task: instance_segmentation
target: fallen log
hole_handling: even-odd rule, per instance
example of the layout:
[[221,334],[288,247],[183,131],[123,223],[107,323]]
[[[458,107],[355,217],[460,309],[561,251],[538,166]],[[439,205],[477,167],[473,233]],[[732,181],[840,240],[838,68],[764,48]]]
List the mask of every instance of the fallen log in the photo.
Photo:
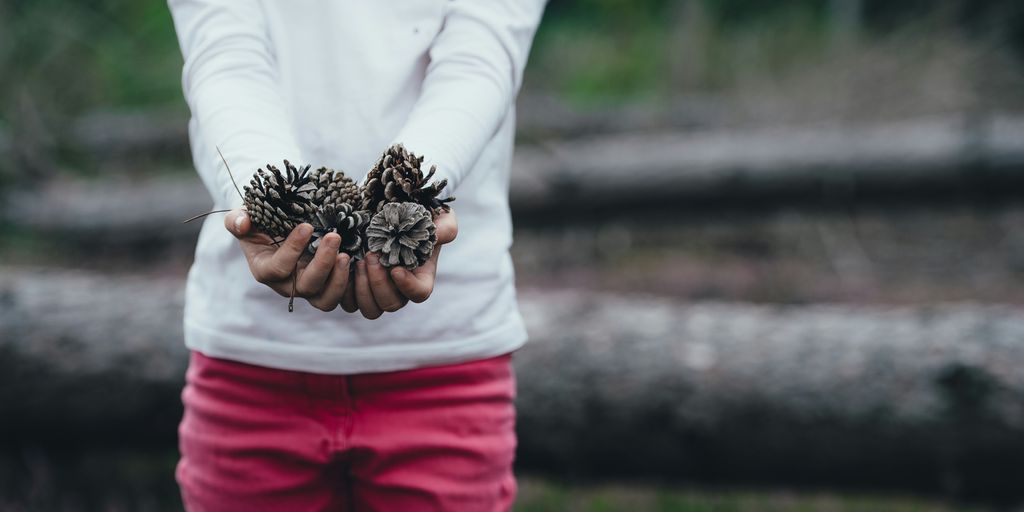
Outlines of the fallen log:
[[[561,475],[656,477],[726,483],[772,483],[884,487],[991,496],[1021,493],[1016,470],[1024,461],[1024,316],[1020,308],[962,303],[919,307],[783,306],[719,303],[683,303],[662,298],[532,290],[522,293],[521,304],[533,341],[514,356],[519,383],[520,466]],[[186,358],[181,336],[181,281],[11,268],[2,268],[0,272],[0,434],[2,442],[53,445],[102,442],[171,444],[180,408],[179,394]]]
[[180,416],[179,394],[188,353],[182,343],[182,311],[183,295],[180,280],[160,280],[6,268],[0,274],[0,440],[17,444],[39,438],[55,443],[84,443],[120,440],[148,441],[173,439],[175,423]]
[[[936,118],[867,126],[840,126],[695,133],[681,132],[604,136],[518,147],[513,165],[510,202],[520,226],[539,220],[547,227],[553,218],[568,220],[575,216],[592,223],[600,215],[618,218],[634,210],[739,207],[747,211],[751,202],[818,205],[870,198],[873,193],[899,195],[903,204],[915,195],[919,201],[944,201],[949,194],[983,193],[987,201],[995,195],[1019,195],[1024,178],[1024,118],[997,117],[984,121],[984,128],[967,129],[959,118]],[[193,242],[199,223],[181,226],[181,220],[209,209],[212,201],[193,172],[183,172],[177,176],[148,180],[117,178],[85,182],[53,182],[35,192],[12,190],[0,205],[0,217],[11,224],[42,233],[55,233],[105,244],[136,244],[152,240]]]
[[[567,138],[604,133],[634,133],[640,131],[663,131],[667,129],[690,129],[720,124],[723,111],[719,101],[711,97],[694,97],[671,102],[667,105],[633,105],[609,106],[596,110],[582,110],[575,108],[556,96],[527,94],[519,97],[517,109],[517,126],[519,135],[528,138]],[[189,160],[187,109],[175,108],[95,110],[67,122],[64,132],[56,135],[69,149],[87,154],[101,162],[135,162],[140,157],[161,157],[185,161]],[[0,157],[10,157],[12,145],[11,135],[0,129]],[[53,150],[54,141],[50,140],[44,149]]]
[[737,482],[886,487],[989,497],[1021,493],[1017,469],[1024,460],[1024,383],[1024,316],[1014,307],[949,304],[919,307],[783,306],[715,303],[686,304],[658,298],[595,296],[567,293],[524,293],[521,302],[534,342],[518,357],[521,458],[529,466],[586,475],[620,475],[673,476],[733,484]]

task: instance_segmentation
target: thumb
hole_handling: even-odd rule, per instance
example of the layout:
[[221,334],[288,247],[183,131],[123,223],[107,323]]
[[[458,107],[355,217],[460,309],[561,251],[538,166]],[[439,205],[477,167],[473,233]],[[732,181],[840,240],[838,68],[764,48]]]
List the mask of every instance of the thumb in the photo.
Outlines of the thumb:
[[251,221],[246,211],[240,208],[237,208],[230,211],[224,218],[225,228],[236,237],[239,238],[245,237],[249,232],[251,228]]

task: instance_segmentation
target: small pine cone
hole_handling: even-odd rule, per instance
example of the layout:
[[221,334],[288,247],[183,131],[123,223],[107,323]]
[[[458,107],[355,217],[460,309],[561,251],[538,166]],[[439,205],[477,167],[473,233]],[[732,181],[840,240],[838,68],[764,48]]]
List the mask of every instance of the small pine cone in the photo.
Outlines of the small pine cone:
[[381,252],[380,262],[383,266],[388,267],[399,265],[411,270],[421,265],[429,259],[437,239],[435,225],[430,211],[420,204],[409,202],[402,203],[385,203],[379,212],[373,216],[366,230],[368,251]]
[[434,212],[451,210],[447,203],[455,198],[441,199],[436,198],[447,184],[447,180],[427,184],[436,172],[436,166],[432,166],[425,177],[421,168],[424,158],[406,150],[400,143],[389,147],[368,174],[363,193],[362,208],[374,212],[380,211],[384,204],[391,203],[413,202],[420,204]]
[[341,237],[341,245],[338,252],[344,252],[359,260],[363,255],[364,249],[364,237],[363,233],[370,220],[370,213],[362,210],[356,211],[350,203],[340,203],[338,204],[330,204],[317,207],[311,221],[314,231],[307,249],[311,253],[315,253],[322,238],[329,233],[338,233]]
[[284,160],[285,172],[270,164],[266,166],[268,170],[259,169],[248,185],[244,187],[244,205],[255,228],[274,238],[286,237],[296,225],[307,220],[314,210],[312,198],[315,187],[309,176],[309,166],[299,169]]
[[323,206],[347,203],[355,207],[360,206],[362,199],[361,192],[357,184],[342,171],[323,167],[311,173],[311,180],[316,188],[312,198],[314,204]]

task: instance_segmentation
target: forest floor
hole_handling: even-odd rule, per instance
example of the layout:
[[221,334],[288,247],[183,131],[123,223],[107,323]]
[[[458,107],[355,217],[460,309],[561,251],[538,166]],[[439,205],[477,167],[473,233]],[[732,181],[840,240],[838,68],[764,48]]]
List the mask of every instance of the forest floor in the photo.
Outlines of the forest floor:
[[[717,488],[713,489],[674,484],[670,485],[650,482],[569,482],[532,475],[520,475],[518,499],[514,510],[518,512],[896,512],[952,512],[983,511],[980,507],[950,503],[928,497],[862,492],[830,492],[826,490]],[[182,510],[173,478],[176,452],[161,449],[154,451],[97,450],[57,455],[45,449],[22,447],[14,451],[0,449],[0,512],[59,512],[86,511],[115,512],[169,512]]]

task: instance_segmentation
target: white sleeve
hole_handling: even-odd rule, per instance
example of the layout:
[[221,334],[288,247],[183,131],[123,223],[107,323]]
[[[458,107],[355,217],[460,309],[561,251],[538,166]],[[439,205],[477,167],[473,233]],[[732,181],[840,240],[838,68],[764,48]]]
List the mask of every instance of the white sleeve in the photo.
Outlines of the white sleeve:
[[184,60],[182,83],[185,98],[202,139],[201,143],[216,162],[195,162],[200,173],[215,173],[214,177],[203,175],[205,182],[216,184],[221,199],[232,205],[242,204],[214,148],[219,146],[241,187],[258,167],[287,158],[298,164],[302,161],[280,89],[280,82],[263,9],[256,0],[168,0]]
[[445,193],[453,191],[476,162],[486,144],[494,135],[512,106],[519,89],[533,37],[543,12],[546,0],[452,0],[448,3],[444,23],[429,52],[430,60],[421,94],[407,121],[395,139],[414,152],[425,156],[427,163],[437,164],[439,177],[450,181]]

